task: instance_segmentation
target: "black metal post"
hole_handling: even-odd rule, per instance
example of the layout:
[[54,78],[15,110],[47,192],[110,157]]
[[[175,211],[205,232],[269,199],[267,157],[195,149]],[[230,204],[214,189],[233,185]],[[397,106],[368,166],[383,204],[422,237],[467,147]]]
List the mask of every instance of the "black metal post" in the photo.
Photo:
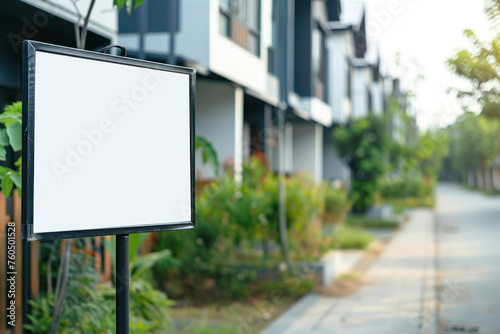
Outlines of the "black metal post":
[[178,0],[170,0],[169,13],[169,33],[170,37],[169,48],[169,52],[167,60],[167,63],[174,65],[176,65],[177,61],[175,51],[176,53],[175,46],[175,36],[178,29],[178,21],[179,17],[178,12]]
[[129,235],[116,235],[116,334],[129,334]]
[[[28,303],[28,299],[30,298],[31,291],[30,287],[31,281],[31,244],[27,241],[23,241],[22,244],[22,310],[23,312],[22,317],[22,321],[23,325],[29,324],[28,314],[30,313],[30,307]],[[27,333],[27,330],[23,327],[23,333]]]
[[145,1],[141,6],[139,9],[138,18],[138,27],[140,37],[139,42],[139,57],[137,58],[145,60],[146,58],[145,43],[145,39],[147,32],[148,28],[147,23],[148,25],[148,1]]

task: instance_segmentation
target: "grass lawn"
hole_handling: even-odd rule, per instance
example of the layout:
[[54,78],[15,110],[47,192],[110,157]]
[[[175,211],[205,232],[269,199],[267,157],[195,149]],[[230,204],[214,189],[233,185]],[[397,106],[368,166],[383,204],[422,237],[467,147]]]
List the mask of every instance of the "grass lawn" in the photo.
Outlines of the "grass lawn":
[[479,191],[488,196],[495,196],[500,195],[500,191],[492,189],[485,189],[477,187],[470,186],[466,183],[462,183],[462,186],[467,189],[475,191]]
[[171,308],[168,312],[175,326],[175,333],[201,334],[224,333],[257,333],[267,326],[294,303],[299,297],[283,297],[275,296],[274,300],[268,299],[258,299],[240,302],[235,302],[227,304],[216,304],[200,307],[193,307],[178,301],[177,307]]
[[392,220],[373,218],[368,217],[360,215],[352,215],[347,217],[346,224],[348,226],[360,228],[392,228],[392,229],[396,228],[400,225],[398,221]]
[[413,197],[407,197],[409,198],[395,199],[397,198],[387,199],[381,199],[382,203],[393,204],[393,209],[395,214],[400,214],[404,213],[405,209],[416,208],[421,207],[434,208],[435,203],[435,199],[432,197],[419,198]]

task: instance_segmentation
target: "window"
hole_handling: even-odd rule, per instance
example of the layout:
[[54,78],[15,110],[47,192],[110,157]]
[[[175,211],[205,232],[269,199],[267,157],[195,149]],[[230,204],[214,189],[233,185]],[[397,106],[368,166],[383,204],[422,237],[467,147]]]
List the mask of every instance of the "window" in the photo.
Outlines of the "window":
[[230,26],[231,22],[230,17],[221,12],[219,16],[219,33],[224,36],[229,37],[230,37]]
[[219,6],[220,10],[219,19],[219,33],[222,35],[227,37],[237,44],[258,56],[260,55],[260,0],[219,0]]
[[277,70],[275,64],[275,51],[273,47],[271,46],[267,49],[268,53],[267,55],[268,57],[268,72],[272,74],[277,75]]
[[315,84],[315,96],[321,99],[324,99],[325,73],[326,67],[325,69],[326,52],[324,44],[325,39],[325,35],[322,29],[319,26],[312,30],[312,71],[313,81]]
[[278,38],[279,27],[278,26],[278,0],[272,0],[272,11],[271,18],[272,22],[270,31],[269,32],[269,39],[271,43],[267,50],[268,62],[268,72],[275,75],[278,75],[276,60],[276,56],[275,56]]

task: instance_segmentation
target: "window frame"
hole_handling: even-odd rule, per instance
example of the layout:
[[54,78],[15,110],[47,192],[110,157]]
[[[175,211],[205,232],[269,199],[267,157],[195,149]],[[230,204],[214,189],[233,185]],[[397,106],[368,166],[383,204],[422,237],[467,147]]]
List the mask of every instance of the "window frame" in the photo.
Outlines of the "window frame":
[[[262,22],[261,17],[261,0],[242,0],[245,1],[256,1],[258,21],[257,25],[259,29],[252,28],[247,21],[239,15],[233,11],[222,6],[220,0],[219,1],[219,17],[223,16],[227,18],[229,23],[228,29],[228,35],[222,33],[219,25],[219,33],[232,41],[252,54],[260,58],[261,56],[261,26]],[[249,40],[249,35],[257,40],[257,48],[255,52],[249,48],[249,43],[247,42],[246,45],[242,45],[234,40],[233,31],[232,32],[233,21],[236,21],[243,26],[244,26],[247,32],[247,41]],[[230,6],[232,2],[238,0],[229,0]],[[219,20],[219,24],[221,22],[220,19]]]

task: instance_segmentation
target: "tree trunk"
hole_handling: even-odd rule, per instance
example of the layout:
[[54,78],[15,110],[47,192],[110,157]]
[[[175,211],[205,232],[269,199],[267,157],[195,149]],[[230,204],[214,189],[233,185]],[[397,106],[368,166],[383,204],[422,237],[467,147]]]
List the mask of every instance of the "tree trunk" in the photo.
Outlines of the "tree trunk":
[[[51,334],[56,334],[58,329],[59,322],[62,312],[62,308],[66,293],[69,280],[69,270],[71,254],[71,240],[67,238],[63,256],[61,257],[61,261],[58,278],[56,285],[54,312],[51,325]],[[81,31],[81,35],[77,36],[80,31],[79,26],[79,20],[75,25],[75,31],[77,34],[76,39],[78,48],[85,49],[86,41],[87,37],[88,25],[92,11],[94,7],[96,0],[91,0]]]
[[69,278],[69,267],[71,251],[71,240],[67,239],[65,243],[65,247],[63,256],[61,257],[61,261],[56,289],[55,298],[55,305],[54,312],[51,325],[51,334],[57,334],[59,322],[62,312],[62,307],[65,297],[67,289]]

